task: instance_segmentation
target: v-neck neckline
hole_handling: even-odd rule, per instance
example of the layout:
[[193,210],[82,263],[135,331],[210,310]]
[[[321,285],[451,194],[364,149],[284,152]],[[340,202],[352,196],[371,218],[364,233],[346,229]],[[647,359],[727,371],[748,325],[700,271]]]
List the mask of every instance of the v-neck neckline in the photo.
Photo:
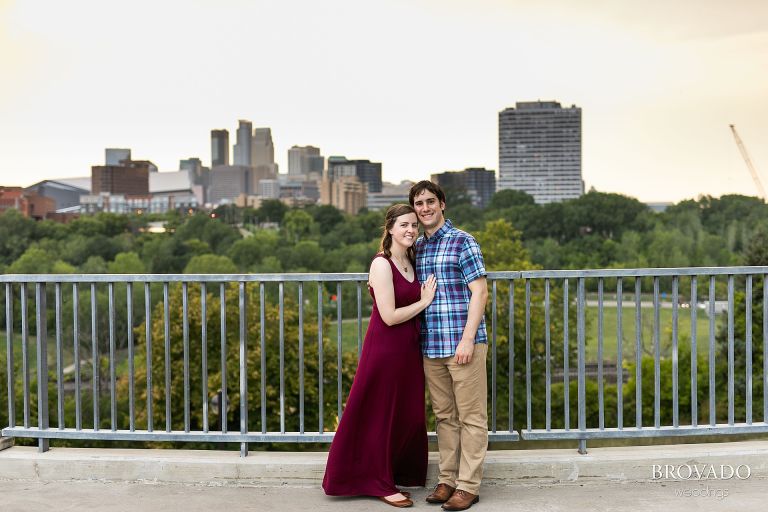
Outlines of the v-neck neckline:
[[404,280],[411,284],[415,281],[416,277],[415,276],[415,267],[414,270],[414,278],[411,280],[407,279],[407,278],[401,271],[399,267],[395,262],[392,257],[389,257],[388,259],[392,265]]

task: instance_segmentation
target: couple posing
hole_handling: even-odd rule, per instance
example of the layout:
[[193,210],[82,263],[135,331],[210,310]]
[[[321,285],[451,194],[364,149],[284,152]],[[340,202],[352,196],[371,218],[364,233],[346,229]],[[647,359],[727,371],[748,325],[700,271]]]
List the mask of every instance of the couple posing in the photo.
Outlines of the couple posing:
[[[439,186],[429,181],[421,181],[412,187],[409,194],[410,205],[394,205],[387,211],[381,247],[370,267],[369,285],[374,304],[357,371],[344,412],[330,449],[323,485],[326,494],[336,496],[374,496],[395,507],[411,507],[413,503],[408,492],[400,491],[397,486],[425,486],[427,467],[427,442],[424,399],[425,376],[437,422],[436,430],[439,448],[439,477],[437,485],[425,501],[442,505],[444,510],[464,510],[477,503],[487,445],[487,393],[486,370],[487,337],[483,315],[487,297],[486,274],[480,248],[472,236],[456,228],[444,217],[445,195]],[[417,241],[419,222],[425,231]]]

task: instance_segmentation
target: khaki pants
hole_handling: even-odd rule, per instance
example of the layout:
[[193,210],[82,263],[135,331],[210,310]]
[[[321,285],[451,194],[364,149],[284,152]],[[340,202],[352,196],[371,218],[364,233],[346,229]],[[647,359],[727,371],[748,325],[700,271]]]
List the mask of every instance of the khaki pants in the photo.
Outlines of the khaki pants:
[[439,482],[475,494],[479,494],[488,439],[486,362],[487,344],[475,344],[471,362],[463,365],[455,364],[454,356],[443,358],[424,358],[424,369],[433,408],[437,422],[436,430],[439,450]]

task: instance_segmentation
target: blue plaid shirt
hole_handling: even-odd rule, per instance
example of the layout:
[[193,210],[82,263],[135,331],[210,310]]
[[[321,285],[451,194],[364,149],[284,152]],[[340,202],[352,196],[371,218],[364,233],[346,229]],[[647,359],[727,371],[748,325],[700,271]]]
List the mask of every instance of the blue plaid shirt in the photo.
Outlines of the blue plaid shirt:
[[[461,339],[468,316],[468,310],[471,294],[468,283],[486,275],[483,258],[478,243],[471,235],[452,226],[451,220],[446,220],[444,225],[430,237],[420,236],[415,243],[416,257],[416,271],[420,282],[425,282],[431,273],[437,277],[437,292],[433,301],[422,313],[421,332],[421,343],[423,355],[430,358],[440,358],[454,355],[457,346]],[[475,343],[488,343],[484,316],[476,332]]]

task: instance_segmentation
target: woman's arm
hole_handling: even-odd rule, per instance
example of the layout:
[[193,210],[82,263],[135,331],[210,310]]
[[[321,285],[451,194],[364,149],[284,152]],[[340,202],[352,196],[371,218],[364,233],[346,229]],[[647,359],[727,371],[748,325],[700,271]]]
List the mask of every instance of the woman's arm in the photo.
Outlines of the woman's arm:
[[421,299],[413,304],[400,308],[395,308],[395,303],[392,268],[387,259],[377,257],[372,262],[369,275],[369,284],[373,289],[377,307],[384,322],[389,326],[395,325],[411,319],[427,307],[433,300],[436,288],[436,279],[432,274],[421,287]]

